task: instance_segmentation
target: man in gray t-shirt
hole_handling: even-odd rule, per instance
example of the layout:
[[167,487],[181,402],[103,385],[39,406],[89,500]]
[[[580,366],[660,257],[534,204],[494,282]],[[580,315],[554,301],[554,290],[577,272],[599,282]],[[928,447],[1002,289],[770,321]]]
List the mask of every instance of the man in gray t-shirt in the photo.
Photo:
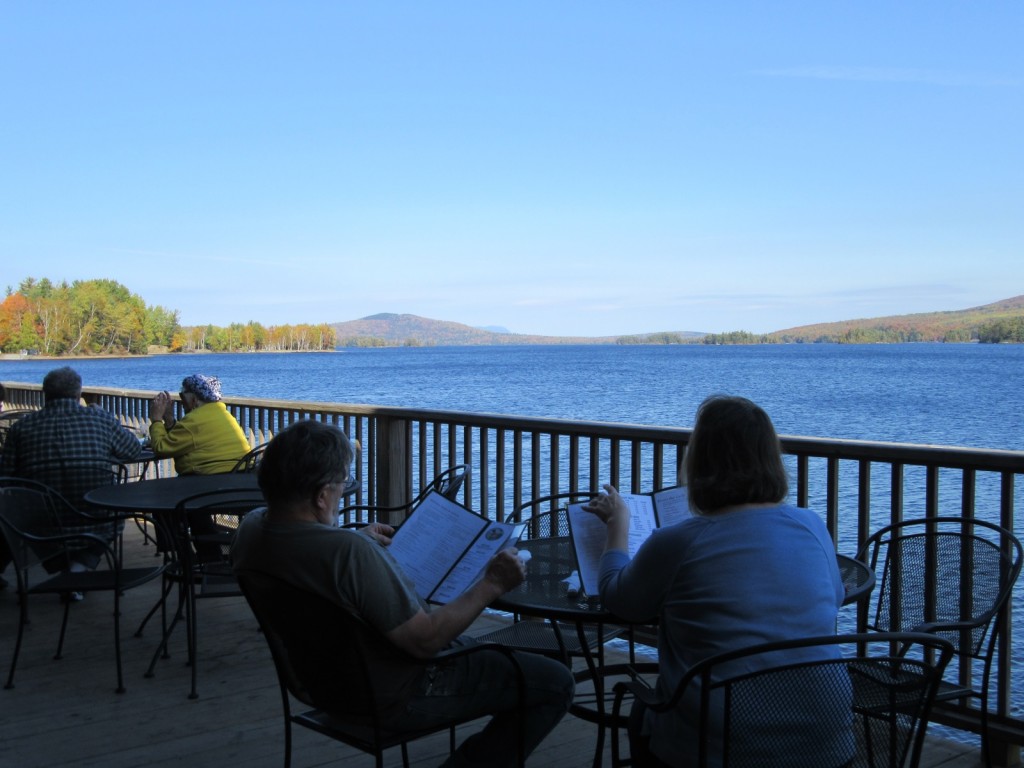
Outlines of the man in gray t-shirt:
[[[269,444],[258,469],[258,481],[269,506],[244,518],[231,551],[234,569],[260,571],[321,596],[358,616],[383,636],[371,665],[378,676],[379,692],[391,714],[389,725],[399,730],[423,728],[474,715],[493,715],[486,728],[465,740],[446,765],[491,766],[514,763],[519,732],[517,674],[511,661],[503,653],[483,651],[433,666],[429,678],[422,665],[401,662],[403,658],[429,659],[445,648],[473,641],[461,635],[491,602],[523,581],[526,566],[513,547],[502,551],[489,562],[484,577],[453,601],[437,608],[426,604],[386,548],[394,529],[378,522],[357,531],[338,528],[339,503],[354,453],[346,436],[336,427],[305,419],[280,432]],[[570,705],[574,686],[571,672],[560,662],[527,652],[515,654],[526,681],[524,745],[528,755],[561,719]]]

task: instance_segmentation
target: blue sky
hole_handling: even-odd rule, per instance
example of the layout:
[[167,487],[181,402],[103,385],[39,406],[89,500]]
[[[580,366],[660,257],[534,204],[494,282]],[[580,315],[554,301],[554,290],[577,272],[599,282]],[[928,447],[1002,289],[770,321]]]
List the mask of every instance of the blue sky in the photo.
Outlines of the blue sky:
[[380,312],[401,312],[524,333],[591,336],[666,330],[766,332],[810,323],[901,313],[964,309],[1024,293],[1024,2],[515,2],[66,2],[0,5],[0,288],[29,277],[117,279],[149,303],[179,310],[183,324],[336,322]]

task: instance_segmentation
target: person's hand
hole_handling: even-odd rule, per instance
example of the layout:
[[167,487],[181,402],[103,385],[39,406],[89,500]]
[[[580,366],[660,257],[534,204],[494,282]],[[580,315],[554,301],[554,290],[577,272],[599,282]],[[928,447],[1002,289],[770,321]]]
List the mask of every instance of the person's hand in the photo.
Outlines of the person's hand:
[[383,546],[387,546],[391,544],[394,533],[395,532],[393,527],[384,523],[379,522],[375,522],[367,525],[360,529]]
[[155,396],[150,402],[149,414],[151,422],[166,421],[171,412],[172,404],[170,393],[166,391],[162,391]]
[[624,521],[628,523],[629,515],[627,507],[614,486],[607,484],[603,485],[606,492],[595,497],[583,506],[584,510],[595,515],[607,525],[614,525]]
[[526,564],[518,555],[514,546],[498,552],[489,562],[486,569],[484,578],[500,587],[503,594],[517,586],[525,580]]
[[630,524],[630,517],[629,510],[614,485],[604,484],[605,493],[597,496],[583,506],[584,510],[595,515],[606,524],[606,549],[613,549],[628,550],[628,536]]

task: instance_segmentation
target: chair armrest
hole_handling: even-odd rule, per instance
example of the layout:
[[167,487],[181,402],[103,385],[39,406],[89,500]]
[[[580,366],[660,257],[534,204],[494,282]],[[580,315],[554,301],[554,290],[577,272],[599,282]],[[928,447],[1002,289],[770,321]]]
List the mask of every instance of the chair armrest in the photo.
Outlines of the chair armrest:
[[629,695],[642,702],[650,708],[657,709],[665,704],[662,700],[657,690],[639,676],[642,674],[657,674],[659,670],[657,662],[647,662],[628,666],[627,670],[632,679],[628,681],[619,681],[613,687],[613,705],[612,709],[613,721],[617,721],[620,716],[621,708],[625,698]]
[[[118,571],[122,568],[120,562],[109,542],[99,535],[87,532],[73,533],[67,533],[43,536],[22,531],[18,531],[17,536],[26,542],[42,544],[53,544],[88,541],[96,543],[102,547],[102,553],[110,569]],[[54,552],[54,556],[60,552]]]

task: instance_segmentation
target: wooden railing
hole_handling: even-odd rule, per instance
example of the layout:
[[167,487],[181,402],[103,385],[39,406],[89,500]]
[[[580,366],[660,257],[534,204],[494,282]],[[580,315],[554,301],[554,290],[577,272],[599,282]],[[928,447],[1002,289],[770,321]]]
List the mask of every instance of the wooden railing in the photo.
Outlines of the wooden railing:
[[[505,519],[531,498],[568,491],[596,491],[606,481],[635,493],[679,484],[678,466],[691,432],[685,429],[627,424],[516,417],[500,414],[436,411],[366,405],[267,400],[231,397],[224,400],[255,446],[298,419],[313,418],[336,424],[361,445],[354,470],[359,486],[353,504],[394,505],[408,500],[437,474],[456,463],[473,465],[460,500],[489,518]],[[1015,530],[1015,502],[1021,501],[1024,452],[787,436],[780,437],[793,482],[792,495],[796,503],[822,512],[839,551],[854,555],[872,530],[905,517],[948,515],[977,516]],[[1022,620],[1014,622],[1008,610],[994,678],[997,731],[1005,741],[1024,744],[1024,718],[1011,715],[1011,671],[1013,628],[1023,637]],[[146,429],[150,391],[91,387],[86,390],[131,428]],[[38,385],[8,385],[8,407],[40,407],[43,401]],[[977,729],[977,716],[960,712],[947,716],[958,728]],[[1020,613],[1024,590],[1019,583],[1013,602]],[[1016,691],[1014,703],[1019,714],[1024,691]]]

